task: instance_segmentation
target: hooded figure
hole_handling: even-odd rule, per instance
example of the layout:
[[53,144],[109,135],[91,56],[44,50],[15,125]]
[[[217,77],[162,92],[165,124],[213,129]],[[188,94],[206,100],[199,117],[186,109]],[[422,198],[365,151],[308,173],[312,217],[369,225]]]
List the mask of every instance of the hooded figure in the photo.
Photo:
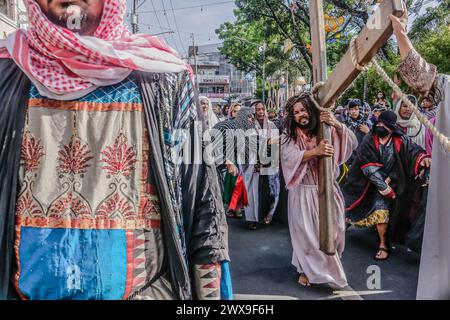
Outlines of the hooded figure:
[[427,164],[426,161],[428,157],[423,149],[406,136],[400,128],[396,125],[397,117],[393,111],[385,111],[380,115],[378,123],[371,134],[367,134],[358,148],[352,165],[348,174],[343,190],[346,204],[347,222],[357,227],[369,227],[376,226],[380,239],[379,250],[374,259],[385,260],[389,257],[389,241],[392,235],[387,233],[391,220],[395,220],[393,214],[396,203],[396,198],[404,193],[409,183],[416,177]]
[[249,205],[245,210],[245,215],[246,219],[249,223],[249,230],[256,230],[258,223],[262,221],[266,224],[270,224],[274,216],[278,203],[280,191],[279,168],[279,147],[269,141],[275,142],[279,137],[279,131],[275,124],[268,119],[266,107],[262,101],[256,101],[251,106],[252,110],[255,114],[255,121],[256,139],[257,147],[250,150],[255,152],[250,152],[249,162],[246,162],[243,167],[245,184],[248,192]]
[[371,127],[368,121],[368,117],[366,114],[366,108],[362,101],[358,99],[350,99],[347,104],[348,115],[345,123],[350,130],[355,134],[358,140],[358,143],[361,143],[365,135],[370,131]]
[[224,177],[222,186],[223,196],[223,200],[229,210],[228,216],[234,218],[240,218],[239,210],[243,207],[247,207],[249,203],[246,188],[244,184],[242,166],[249,162],[249,158],[250,148],[257,147],[253,144],[257,139],[251,139],[251,135],[255,136],[254,125],[254,114],[252,108],[244,107],[239,111],[234,119],[220,122],[214,127],[212,148],[214,155],[219,177]]
[[[213,109],[212,104],[210,99],[204,96],[199,96],[200,104],[202,107],[206,125],[207,129],[212,129],[219,121]],[[204,109],[207,108],[206,110]]]
[[0,190],[0,299],[19,296],[24,299],[111,299],[220,299],[221,291],[230,297],[229,281],[221,284],[220,275],[229,280],[226,219],[218,191],[216,171],[205,163],[195,164],[191,161],[178,162],[182,148],[195,146],[195,121],[203,119],[191,78],[191,68],[168,46],[160,39],[146,35],[131,35],[123,21],[127,2],[120,0],[70,1],[25,0],[29,24],[28,30],[18,30],[0,44]]

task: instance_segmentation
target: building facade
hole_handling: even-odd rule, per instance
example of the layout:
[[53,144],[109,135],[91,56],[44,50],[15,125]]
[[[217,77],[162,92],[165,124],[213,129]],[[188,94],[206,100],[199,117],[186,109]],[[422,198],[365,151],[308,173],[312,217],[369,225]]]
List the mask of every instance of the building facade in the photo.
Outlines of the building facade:
[[0,0],[0,39],[3,39],[7,37],[7,35],[13,32],[19,28],[25,28],[27,23],[27,18],[26,9],[24,4],[22,0]]
[[214,45],[191,46],[189,49],[189,63],[192,67],[196,76],[196,81],[200,95],[208,96],[214,104],[223,104],[238,100],[240,101],[253,97],[256,89],[256,77],[252,74],[247,74],[236,69],[236,67],[228,62],[225,56],[220,53],[219,49],[221,44],[212,44]]

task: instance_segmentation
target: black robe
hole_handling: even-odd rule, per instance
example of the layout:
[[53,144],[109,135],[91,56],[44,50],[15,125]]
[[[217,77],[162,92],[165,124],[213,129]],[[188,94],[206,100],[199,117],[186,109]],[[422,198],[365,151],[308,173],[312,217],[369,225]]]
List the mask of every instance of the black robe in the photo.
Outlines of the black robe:
[[[374,133],[366,135],[357,151],[354,161],[349,171],[346,182],[343,188],[343,192],[346,204],[346,215],[353,221],[360,221],[370,215],[374,199],[370,195],[378,191],[369,178],[364,175],[363,168],[370,166],[375,166],[384,167],[380,151],[379,137]],[[425,151],[400,131],[395,131],[393,137],[395,163],[389,172],[382,172],[386,177],[390,177],[391,181],[390,185],[398,196],[406,191],[408,183],[419,174],[419,164],[427,156]],[[391,216],[391,221],[396,219]]]

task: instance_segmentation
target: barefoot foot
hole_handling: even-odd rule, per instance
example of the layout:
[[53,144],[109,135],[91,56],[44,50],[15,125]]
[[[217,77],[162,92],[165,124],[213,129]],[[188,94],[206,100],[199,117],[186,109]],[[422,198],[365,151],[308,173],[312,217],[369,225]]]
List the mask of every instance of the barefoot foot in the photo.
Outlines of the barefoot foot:
[[311,285],[308,278],[305,274],[300,274],[300,276],[298,280],[298,282],[301,286],[306,287],[311,287]]

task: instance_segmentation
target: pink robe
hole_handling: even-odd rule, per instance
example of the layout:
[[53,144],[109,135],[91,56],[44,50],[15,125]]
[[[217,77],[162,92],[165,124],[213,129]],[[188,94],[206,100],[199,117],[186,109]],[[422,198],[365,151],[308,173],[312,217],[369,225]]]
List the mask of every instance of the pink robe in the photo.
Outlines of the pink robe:
[[298,133],[300,137],[298,143],[292,140],[285,142],[285,136],[282,137],[281,160],[286,186],[289,191],[288,216],[293,252],[292,264],[296,267],[298,272],[306,275],[311,283],[328,283],[343,287],[347,286],[347,280],[340,260],[345,246],[345,230],[344,199],[336,180],[339,175],[339,166],[347,161],[358,144],[356,137],[351,131],[344,126],[343,132],[339,133],[332,127],[332,143],[335,149],[334,163],[335,167],[334,186],[336,221],[337,230],[336,237],[337,255],[329,256],[320,251],[319,230],[318,168],[318,159],[302,163],[303,156],[307,150],[317,147],[316,138],[308,139],[299,129]]

